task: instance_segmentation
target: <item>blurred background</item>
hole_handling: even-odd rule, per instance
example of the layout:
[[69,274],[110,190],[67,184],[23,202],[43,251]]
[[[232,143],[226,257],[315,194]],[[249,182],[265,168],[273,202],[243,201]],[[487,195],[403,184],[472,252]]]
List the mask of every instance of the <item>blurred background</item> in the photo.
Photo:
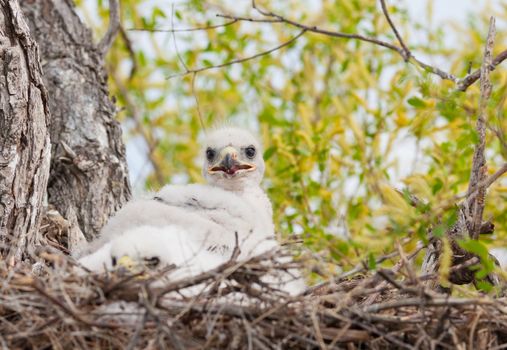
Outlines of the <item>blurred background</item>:
[[[474,129],[480,88],[477,83],[464,92],[457,92],[455,84],[428,73],[416,65],[404,62],[398,53],[368,43],[308,33],[281,49],[254,59],[220,68],[212,67],[269,50],[294,38],[301,31],[286,24],[234,22],[216,15],[221,14],[261,18],[248,0],[178,1],[121,0],[121,30],[107,58],[111,91],[116,99],[126,142],[131,182],[136,191],[156,190],[166,183],[202,182],[199,140],[205,130],[226,122],[252,129],[262,137],[267,168],[264,185],[273,203],[277,230],[281,239],[300,234],[317,259],[313,274],[316,279],[364,260],[373,268],[378,257],[392,251],[398,241],[408,251],[414,248],[417,241],[426,240],[429,230],[439,236],[455,222],[457,196],[466,192],[472,161],[473,149],[477,136]],[[505,50],[507,43],[507,4],[502,1],[388,1],[391,17],[416,58],[460,77],[480,67],[490,15],[497,18],[495,53]],[[377,0],[333,1],[271,1],[258,1],[260,6],[298,22],[340,32],[362,34],[397,43]],[[487,142],[488,173],[492,173],[507,161],[506,131],[507,65],[492,72],[493,94],[488,107],[489,128]],[[496,233],[480,240],[488,249],[507,247],[507,180],[501,178],[489,191],[484,219],[494,221]],[[101,0],[78,0],[79,13],[99,39],[105,31],[108,23],[108,2]],[[417,207],[411,206],[411,196],[416,196],[420,203]]]

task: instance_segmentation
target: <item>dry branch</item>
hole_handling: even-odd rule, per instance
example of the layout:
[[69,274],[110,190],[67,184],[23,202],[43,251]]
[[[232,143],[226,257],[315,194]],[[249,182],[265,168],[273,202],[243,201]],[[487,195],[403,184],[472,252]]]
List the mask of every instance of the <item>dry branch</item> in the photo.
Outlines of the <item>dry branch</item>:
[[248,57],[240,58],[217,65],[203,67],[192,69],[186,69],[185,72],[169,76],[168,79],[172,79],[172,78],[184,76],[190,74],[194,74],[213,69],[217,69],[252,60],[263,56],[268,55],[285,47],[289,46],[298,39],[306,32],[303,30],[289,40],[273,48],[253,55]]
[[491,94],[492,87],[490,81],[490,68],[492,60],[492,54],[496,32],[495,19],[491,16],[490,24],[483,57],[483,61],[481,69],[480,86],[481,91],[476,129],[479,139],[476,145],[473,158],[471,175],[469,183],[469,191],[475,187],[477,192],[475,199],[467,203],[469,207],[469,214],[471,217],[469,232],[472,239],[478,239],[480,227],[484,208],[485,192],[484,186],[479,185],[485,180],[486,170],[485,148],[486,142],[487,108],[487,104]]
[[120,28],[120,7],[119,0],[109,0],[109,12],[110,12],[108,29],[107,30],[103,37],[98,44],[97,48],[104,56],[108,52]]

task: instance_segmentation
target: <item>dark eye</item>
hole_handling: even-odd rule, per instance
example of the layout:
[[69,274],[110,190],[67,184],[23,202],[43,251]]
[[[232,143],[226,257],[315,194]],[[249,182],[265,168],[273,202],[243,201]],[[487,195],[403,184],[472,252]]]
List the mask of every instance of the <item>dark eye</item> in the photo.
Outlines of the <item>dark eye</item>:
[[212,161],[214,158],[216,154],[215,150],[211,149],[212,148],[207,148],[206,153],[206,157],[208,161]]
[[112,259],[112,265],[113,267],[117,265],[117,261],[116,257],[113,256]]
[[160,259],[159,258],[155,256],[156,257],[146,258],[144,259],[148,267],[152,268],[156,267],[160,263]]
[[254,158],[255,154],[256,154],[256,150],[254,146],[250,146],[246,148],[245,151],[246,156],[251,159]]

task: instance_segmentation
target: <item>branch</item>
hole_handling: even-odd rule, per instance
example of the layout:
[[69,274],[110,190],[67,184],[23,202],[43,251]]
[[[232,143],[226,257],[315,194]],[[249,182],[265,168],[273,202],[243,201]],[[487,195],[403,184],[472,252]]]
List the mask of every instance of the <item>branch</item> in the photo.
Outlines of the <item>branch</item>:
[[374,313],[384,310],[403,307],[416,306],[427,306],[442,307],[457,306],[480,305],[493,305],[494,301],[485,298],[481,299],[477,298],[478,299],[453,298],[446,297],[442,298],[435,298],[426,300],[419,298],[410,298],[399,300],[390,301],[382,303],[376,304],[363,308],[363,311],[369,313],[371,312]]
[[120,27],[120,6],[118,0],[109,0],[109,9],[110,13],[109,18],[109,25],[107,30],[104,36],[101,40],[98,45],[98,50],[104,55],[106,54],[111,46]]
[[128,90],[111,66],[108,70],[110,75],[124,100],[126,109],[128,110],[134,122],[136,130],[140,133],[142,137],[145,141],[148,147],[147,154],[149,160],[153,167],[157,182],[162,186],[165,182],[163,172],[155,156],[154,152],[157,146],[158,141],[151,132],[147,131],[142,122],[143,119],[142,114],[138,107],[138,105],[132,98]]
[[200,27],[188,28],[173,28],[169,29],[145,28],[132,28],[126,30],[130,31],[134,31],[155,32],[164,32],[173,33],[186,32],[203,31],[221,28],[224,27],[234,24],[239,21],[234,19],[234,20],[229,21],[224,23],[213,25]]
[[129,80],[133,78],[136,73],[138,69],[138,61],[136,57],[132,42],[124,28],[120,25],[120,35],[124,42],[126,48],[130,57],[132,64],[132,66],[129,73]]
[[254,55],[243,58],[237,59],[230,61],[217,65],[209,66],[193,69],[189,69],[182,73],[177,74],[169,76],[167,79],[171,79],[177,77],[185,76],[189,74],[193,74],[213,69],[217,69],[236,64],[241,63],[261,57],[269,54],[282,48],[290,45],[303,35],[307,30],[302,30],[301,32],[286,42],[266,51],[261,52]]
[[471,205],[472,201],[474,201],[478,193],[478,189],[481,188],[487,189],[489,187],[504,174],[507,172],[507,163],[504,163],[496,172],[487,178],[483,180],[478,184],[470,189],[465,196],[466,196],[467,205]]
[[[474,83],[480,78],[481,74],[481,68],[468,75],[464,78],[459,80],[458,83],[458,90],[461,91],[466,91],[468,87]],[[494,71],[498,65],[502,63],[503,61],[507,59],[507,50],[505,50],[499,54],[494,58],[489,67],[489,71]]]
[[409,62],[408,61],[412,55],[411,51],[408,48],[405,44],[402,38],[394,24],[391,19],[388,12],[387,7],[385,3],[385,0],[380,0],[381,5],[383,13],[387,20],[397,39],[403,50],[403,53],[405,62]]
[[224,14],[217,14],[217,17],[220,17],[230,19],[235,19],[239,21],[243,21],[263,23],[285,23],[304,30],[310,32],[321,34],[328,36],[349,39],[356,39],[358,40],[372,43],[389,49],[395,51],[404,57],[404,52],[402,48],[376,38],[355,34],[332,31],[320,28],[316,26],[310,26],[296,22],[279,15],[273,13],[269,13],[265,15],[268,16],[273,17],[277,20],[270,20],[246,17],[240,17]]
[[59,308],[66,314],[72,318],[76,321],[92,327],[101,327],[115,329],[120,327],[116,324],[91,321],[86,319],[82,317],[67,306],[58,298],[51,295],[45,290],[41,282],[37,281],[34,281],[31,286],[41,295],[47,299]]
[[496,32],[495,23],[495,19],[491,16],[490,24],[485,47],[483,61],[481,68],[480,87],[481,92],[479,104],[479,112],[476,125],[476,128],[479,139],[474,152],[471,175],[469,185],[469,191],[475,186],[477,193],[475,199],[470,201],[468,214],[471,215],[471,221],[469,227],[469,233],[472,239],[478,239],[484,207],[485,187],[480,185],[484,181],[486,171],[485,148],[487,103],[490,97],[492,87],[490,81],[490,68],[492,61],[492,54]]

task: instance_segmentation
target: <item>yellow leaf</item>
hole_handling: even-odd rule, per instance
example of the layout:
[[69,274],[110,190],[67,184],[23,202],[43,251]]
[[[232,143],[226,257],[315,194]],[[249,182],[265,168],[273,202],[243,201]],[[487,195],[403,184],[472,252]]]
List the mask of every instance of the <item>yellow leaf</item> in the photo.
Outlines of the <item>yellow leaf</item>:
[[442,253],[440,257],[439,279],[439,283],[443,286],[449,286],[450,283],[448,279],[449,279],[450,270],[452,262],[452,258],[453,254],[450,244],[445,236],[442,241],[443,245]]
[[433,196],[431,189],[427,182],[422,175],[413,175],[403,180],[403,181],[417,197],[428,200],[431,200]]
[[392,206],[399,208],[404,211],[409,211],[411,208],[407,202],[404,199],[401,194],[396,191],[390,186],[386,184],[381,184],[380,187],[382,197],[385,203]]

